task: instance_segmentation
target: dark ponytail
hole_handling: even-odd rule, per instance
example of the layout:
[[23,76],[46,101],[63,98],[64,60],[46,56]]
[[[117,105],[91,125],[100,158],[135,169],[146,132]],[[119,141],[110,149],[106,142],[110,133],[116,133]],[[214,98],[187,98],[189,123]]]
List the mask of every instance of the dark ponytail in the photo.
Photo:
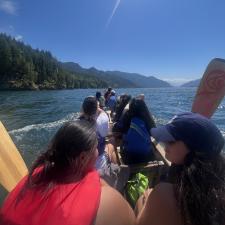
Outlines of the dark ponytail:
[[175,182],[174,189],[181,215],[184,221],[184,225],[221,225],[225,224],[225,162],[224,158],[220,155],[210,156],[211,157],[204,156],[200,156],[193,152],[190,152],[185,159],[185,163],[177,171]]
[[[28,178],[25,189],[39,186],[43,186],[45,190],[52,187],[56,183],[63,183],[67,175],[73,174],[73,176],[80,176],[85,170],[85,168],[93,156],[95,148],[97,145],[97,140],[95,128],[95,124],[84,120],[77,120],[79,121],[68,122],[63,125],[58,131],[50,143],[46,151],[40,155],[34,163],[29,173]],[[80,161],[79,156],[82,152],[86,152],[88,156],[86,161]]]

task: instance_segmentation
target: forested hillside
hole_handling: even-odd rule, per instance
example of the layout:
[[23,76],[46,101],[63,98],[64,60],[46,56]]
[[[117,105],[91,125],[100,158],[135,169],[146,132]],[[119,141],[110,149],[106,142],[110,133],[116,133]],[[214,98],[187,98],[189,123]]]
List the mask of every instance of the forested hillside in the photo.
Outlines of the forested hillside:
[[105,81],[110,85],[108,86],[117,87],[121,87],[148,88],[170,87],[172,86],[169,83],[152,76],[147,77],[140,74],[134,73],[130,73],[118,71],[102,71],[97,69],[93,67],[88,69],[82,68],[79,64],[71,62],[66,62],[61,64],[64,69],[69,71],[72,72],[87,73],[91,75],[95,76]]
[[133,82],[123,77],[116,76],[116,74],[108,74],[107,72],[99,70],[93,67],[92,67],[88,69],[82,68],[79,64],[71,62],[63,62],[65,63],[61,63],[62,68],[70,72],[85,74],[88,74],[101,80],[105,81],[108,85],[109,86],[115,88],[134,88],[138,87],[135,82]]
[[94,88],[107,87],[108,85],[106,82],[93,76],[86,74],[82,74],[69,72],[63,69],[57,59],[53,57],[49,51],[42,51],[37,49],[35,50],[21,42],[19,42],[9,36],[4,34],[0,34],[0,90],[7,90],[11,89],[15,90],[38,89],[53,89],[76,88]]
[[149,87],[153,88],[164,87],[170,87],[170,85],[166,82],[153,77],[148,77],[138,74],[115,71],[102,71],[92,67],[88,69],[82,68],[79,64],[72,62],[59,62],[50,52],[37,49],[36,50],[20,41],[17,41],[13,38],[4,34],[0,34],[0,90],[31,90],[54,89],[92,88],[104,88],[110,86],[114,88],[134,88]]

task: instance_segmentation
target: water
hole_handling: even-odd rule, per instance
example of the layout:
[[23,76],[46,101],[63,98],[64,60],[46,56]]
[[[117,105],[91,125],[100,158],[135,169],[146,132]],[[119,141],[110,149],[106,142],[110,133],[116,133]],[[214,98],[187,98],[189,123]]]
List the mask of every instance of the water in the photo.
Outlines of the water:
[[[80,110],[83,99],[87,96],[91,95],[95,95],[96,89],[81,89],[77,90],[44,91],[30,91],[0,92],[0,119],[7,129],[14,142],[20,151],[22,156],[29,167],[38,154],[44,149],[45,149],[47,144],[57,130],[64,122],[68,121],[77,116]],[[127,93],[135,96],[141,93],[145,94],[145,100],[156,121],[157,124],[165,124],[174,114],[185,111],[190,111],[196,88],[165,88],[151,89],[147,88],[145,89],[116,89],[117,94]],[[212,119],[220,129],[225,137],[225,98],[218,108]],[[4,193],[1,189],[0,193]]]

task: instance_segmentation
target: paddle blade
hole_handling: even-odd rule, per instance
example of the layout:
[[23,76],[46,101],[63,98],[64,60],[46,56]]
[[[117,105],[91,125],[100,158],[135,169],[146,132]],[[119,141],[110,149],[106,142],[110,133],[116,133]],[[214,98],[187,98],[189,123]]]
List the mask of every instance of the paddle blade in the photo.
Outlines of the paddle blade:
[[4,126],[0,120],[0,183],[7,191],[11,191],[21,179],[24,176],[28,173],[28,170],[20,154],[9,135],[6,130]]
[[216,110],[223,98],[225,94],[225,60],[216,58],[211,61],[208,66],[202,78],[197,91],[196,94],[192,107],[192,112],[196,112],[210,118]]

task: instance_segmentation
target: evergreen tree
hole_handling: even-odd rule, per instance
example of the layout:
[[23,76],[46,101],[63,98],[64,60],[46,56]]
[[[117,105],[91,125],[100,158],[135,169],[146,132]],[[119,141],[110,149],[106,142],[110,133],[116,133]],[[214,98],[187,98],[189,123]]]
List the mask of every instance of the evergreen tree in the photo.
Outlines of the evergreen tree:
[[0,90],[7,89],[33,89],[39,87],[39,89],[45,89],[86,88],[100,88],[108,86],[106,82],[91,75],[85,74],[79,74],[67,71],[62,68],[60,63],[55,59],[49,51],[36,50],[32,49],[29,45],[25,45],[23,42],[19,42],[9,36],[5,34],[0,34]]

